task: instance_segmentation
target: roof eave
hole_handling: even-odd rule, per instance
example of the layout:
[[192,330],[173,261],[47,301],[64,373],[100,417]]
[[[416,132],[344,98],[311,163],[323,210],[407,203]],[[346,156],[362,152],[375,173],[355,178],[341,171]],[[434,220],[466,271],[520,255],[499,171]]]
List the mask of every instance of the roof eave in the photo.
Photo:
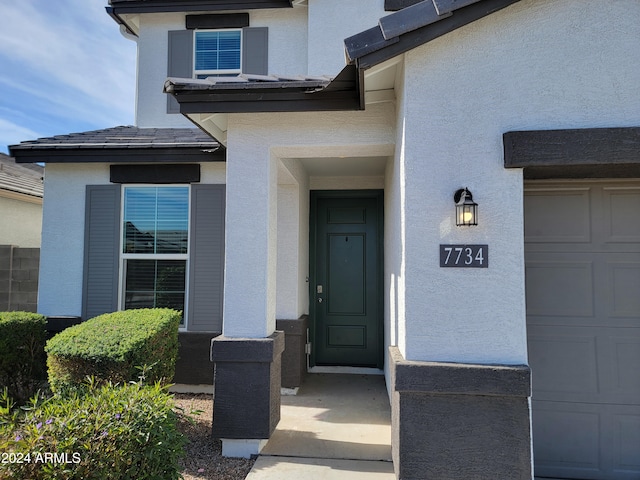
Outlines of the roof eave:
[[38,205],[42,205],[43,201],[43,194],[38,194],[19,191],[6,188],[0,187],[0,198],[5,198],[13,200],[30,203]]
[[294,3],[290,0],[243,0],[239,1],[229,0],[190,0],[186,1],[166,0],[110,0],[111,7],[115,14],[156,13],[186,12],[199,11],[231,11],[257,9],[292,8]]
[[44,147],[23,149],[10,147],[11,153],[17,163],[164,163],[211,162],[226,162],[226,149],[218,145],[208,148],[203,146],[186,148],[177,146],[173,147],[154,148],[131,145],[118,147],[114,146],[99,148],[83,148],[71,146],[65,147],[48,148]]
[[186,79],[168,79],[165,83],[165,92],[174,96],[180,105],[180,113],[185,114],[255,113],[278,112],[337,111],[364,110],[363,96],[359,89],[358,73],[355,66],[348,66],[330,82],[264,82],[258,83],[214,84],[206,85]]
[[125,30],[127,34],[138,37],[134,27],[128,24],[124,18],[112,7],[105,7],[107,14],[112,17],[113,20]]

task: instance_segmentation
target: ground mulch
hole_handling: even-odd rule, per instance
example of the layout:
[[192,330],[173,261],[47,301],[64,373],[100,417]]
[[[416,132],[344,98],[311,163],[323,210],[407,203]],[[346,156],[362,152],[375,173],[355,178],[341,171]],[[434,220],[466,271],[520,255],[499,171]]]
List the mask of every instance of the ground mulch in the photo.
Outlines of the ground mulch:
[[243,459],[222,457],[220,440],[213,438],[211,434],[213,411],[213,396],[209,394],[174,394],[176,406],[182,411],[178,427],[188,440],[186,447],[186,455],[181,463],[183,467],[182,474],[185,480],[244,480],[253,466],[255,459]]

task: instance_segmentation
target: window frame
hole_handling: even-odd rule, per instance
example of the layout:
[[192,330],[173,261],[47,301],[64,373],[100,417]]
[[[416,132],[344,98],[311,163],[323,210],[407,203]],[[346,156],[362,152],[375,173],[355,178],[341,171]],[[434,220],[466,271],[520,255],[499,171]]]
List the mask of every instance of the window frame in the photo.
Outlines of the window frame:
[[[190,184],[181,184],[131,184],[123,185],[121,189],[121,200],[119,221],[120,225],[118,267],[119,271],[118,280],[118,310],[125,311],[125,297],[127,266],[127,260],[185,260],[185,284],[183,314],[183,320],[179,326],[179,331],[188,331],[188,311],[189,299],[190,257],[192,234],[191,230],[192,226],[191,210],[192,206],[192,190]],[[186,253],[124,253],[125,231],[125,199],[127,188],[153,188],[158,189],[171,187],[187,188],[188,195],[187,222],[187,249]]]
[[[244,48],[243,36],[244,36],[243,28],[226,28],[222,29],[193,29],[193,49],[192,53],[193,79],[204,78],[211,76],[235,76],[242,73]],[[209,32],[239,32],[240,36],[239,65],[239,69],[198,70],[196,68],[197,34],[200,33],[207,33]]]

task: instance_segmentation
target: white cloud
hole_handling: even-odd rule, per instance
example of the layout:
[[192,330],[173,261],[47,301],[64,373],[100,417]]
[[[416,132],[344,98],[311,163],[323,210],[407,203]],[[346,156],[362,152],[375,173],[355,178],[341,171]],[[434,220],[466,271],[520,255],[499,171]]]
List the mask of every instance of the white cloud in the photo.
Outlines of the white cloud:
[[36,132],[0,118],[0,144],[7,145],[17,144],[27,138],[35,138],[39,135]]
[[[0,84],[7,85],[15,91],[25,95],[25,103],[32,100],[49,116],[56,116],[86,121],[88,125],[99,128],[132,123],[134,107],[136,47],[135,43],[121,36],[118,25],[104,11],[105,0],[22,0],[18,2],[2,2],[2,27],[0,31],[0,65],[5,65],[0,70]],[[0,104],[8,104],[0,98]],[[70,133],[63,130],[57,133]],[[30,128],[22,127],[25,132]]]

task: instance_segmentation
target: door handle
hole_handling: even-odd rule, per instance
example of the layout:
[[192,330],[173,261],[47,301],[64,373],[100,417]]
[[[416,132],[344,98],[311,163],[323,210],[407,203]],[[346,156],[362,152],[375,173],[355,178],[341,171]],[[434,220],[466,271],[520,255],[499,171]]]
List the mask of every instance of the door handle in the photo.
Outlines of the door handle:
[[320,296],[318,299],[318,303],[322,303],[323,301],[323,300]]

